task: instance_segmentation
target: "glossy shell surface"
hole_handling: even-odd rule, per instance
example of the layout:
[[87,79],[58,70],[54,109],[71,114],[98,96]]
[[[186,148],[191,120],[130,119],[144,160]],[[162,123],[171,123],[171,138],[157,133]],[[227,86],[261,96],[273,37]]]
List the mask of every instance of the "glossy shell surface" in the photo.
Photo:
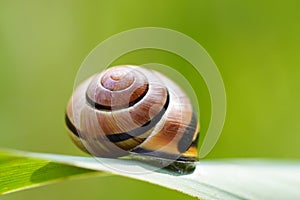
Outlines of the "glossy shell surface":
[[71,138],[78,147],[92,155],[99,157],[117,157],[124,156],[128,154],[136,154],[169,159],[178,159],[192,161],[197,159],[197,142],[199,127],[198,120],[194,112],[189,98],[176,83],[165,76],[155,71],[135,66],[116,66],[108,69],[88,79],[76,88],[68,104],[66,114],[66,122],[69,129]]

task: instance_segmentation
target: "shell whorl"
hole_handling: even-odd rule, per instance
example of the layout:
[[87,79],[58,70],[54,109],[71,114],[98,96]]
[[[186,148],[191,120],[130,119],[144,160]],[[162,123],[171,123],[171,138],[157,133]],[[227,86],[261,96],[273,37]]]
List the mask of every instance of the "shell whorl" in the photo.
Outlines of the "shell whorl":
[[71,137],[77,146],[93,155],[103,157],[117,157],[126,155],[130,152],[169,158],[178,157],[189,150],[192,142],[196,140],[198,129],[198,121],[195,116],[189,99],[186,95],[174,82],[157,72],[134,66],[117,66],[109,69],[88,79],[75,90],[71,99],[69,102],[66,115],[67,124],[71,132]]
[[143,74],[131,69],[127,67],[118,67],[117,69],[113,68],[107,70],[105,73],[101,73],[94,78],[88,88],[86,93],[88,101],[92,104],[98,109],[103,109],[114,110],[128,107],[134,104],[140,100],[147,92],[148,88],[148,84],[147,79]]

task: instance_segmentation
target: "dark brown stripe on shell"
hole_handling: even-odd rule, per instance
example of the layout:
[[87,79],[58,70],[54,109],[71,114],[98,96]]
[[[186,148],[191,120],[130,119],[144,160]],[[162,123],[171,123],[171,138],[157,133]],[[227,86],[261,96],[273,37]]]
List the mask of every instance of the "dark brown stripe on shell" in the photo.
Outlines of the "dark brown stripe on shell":
[[196,133],[197,126],[198,122],[197,118],[194,112],[193,111],[191,120],[189,124],[185,130],[185,131],[182,137],[178,143],[178,150],[181,154],[182,153],[186,152],[191,145],[193,141],[193,138]]
[[[199,135],[197,137],[194,142],[193,140],[192,142],[195,133],[196,135],[197,124],[198,122],[195,113],[194,114],[193,112],[191,121],[189,125],[186,129],[181,139],[178,144],[178,149],[180,153],[183,153],[187,151],[190,147],[194,147],[197,148],[197,143]],[[197,158],[193,157],[189,157],[172,154],[166,153],[161,151],[151,150],[145,149],[140,147],[135,149],[132,152],[142,155],[156,157],[160,157],[162,158],[175,160],[189,162],[193,162],[197,161]]]
[[197,158],[192,157],[188,157],[172,154],[166,153],[161,151],[149,150],[142,148],[137,148],[132,151],[132,152],[136,153],[140,155],[153,157],[166,159],[182,161],[189,162],[193,162],[197,161]]
[[[86,95],[86,99],[89,105],[99,110],[107,110],[109,111],[114,110],[118,110],[118,108],[114,108],[110,106],[103,105],[93,101],[89,96],[87,92]],[[126,103],[125,105],[120,108],[123,109],[129,107],[133,106],[137,103],[142,100],[145,95],[147,94],[149,87],[148,83],[147,86],[143,93],[137,98],[134,100],[128,103],[127,107],[126,107]]]
[[69,118],[67,114],[65,114],[65,122],[68,128],[76,137],[80,137],[78,132],[79,132],[73,124]]
[[168,107],[169,103],[169,95],[167,92],[167,96],[166,101],[162,110],[155,116],[149,121],[142,125],[142,126],[132,130],[132,131],[107,135],[106,136],[111,142],[115,143],[127,140],[132,138],[137,137],[148,131],[154,127],[161,119],[165,113]]

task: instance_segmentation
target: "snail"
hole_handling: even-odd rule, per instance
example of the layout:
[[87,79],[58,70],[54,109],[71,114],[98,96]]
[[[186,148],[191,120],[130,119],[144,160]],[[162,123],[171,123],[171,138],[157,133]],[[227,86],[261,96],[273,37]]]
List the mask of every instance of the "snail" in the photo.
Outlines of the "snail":
[[66,113],[66,122],[72,141],[82,150],[96,157],[117,158],[132,155],[142,156],[144,158],[149,158],[160,163],[165,160],[169,160],[168,166],[178,171],[194,168],[192,164],[197,160],[198,155],[197,144],[199,127],[199,123],[190,100],[183,90],[173,81],[156,71],[136,66],[126,65],[109,68],[89,78],[76,88],[67,106]]

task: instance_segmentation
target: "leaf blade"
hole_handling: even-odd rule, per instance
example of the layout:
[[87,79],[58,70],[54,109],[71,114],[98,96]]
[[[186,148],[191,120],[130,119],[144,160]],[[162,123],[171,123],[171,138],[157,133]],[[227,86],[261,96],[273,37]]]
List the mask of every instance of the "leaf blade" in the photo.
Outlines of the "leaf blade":
[[[188,195],[203,199],[295,199],[300,198],[300,161],[286,161],[254,159],[208,160],[199,162],[196,169],[193,174],[181,176],[174,176],[170,173],[163,173],[155,172],[143,174],[136,174],[119,171],[107,166],[120,167],[128,168],[136,164],[132,161],[100,158],[101,162],[106,163],[106,165],[100,164],[95,158],[34,153],[16,151],[12,154],[30,158],[34,158],[44,160],[50,160],[57,163],[70,165],[74,167],[82,168],[114,174],[144,181],[188,194]],[[140,167],[148,167],[143,164],[139,163]],[[1,184],[1,176],[0,181]]]
[[65,180],[72,178],[78,178],[82,175],[89,176],[87,175],[96,174],[100,176],[101,172],[96,172],[93,170],[82,168],[80,168],[69,165],[53,162],[48,160],[32,158],[20,157],[12,155],[2,153],[0,156],[0,195],[10,193],[21,190],[29,188],[36,187]]

